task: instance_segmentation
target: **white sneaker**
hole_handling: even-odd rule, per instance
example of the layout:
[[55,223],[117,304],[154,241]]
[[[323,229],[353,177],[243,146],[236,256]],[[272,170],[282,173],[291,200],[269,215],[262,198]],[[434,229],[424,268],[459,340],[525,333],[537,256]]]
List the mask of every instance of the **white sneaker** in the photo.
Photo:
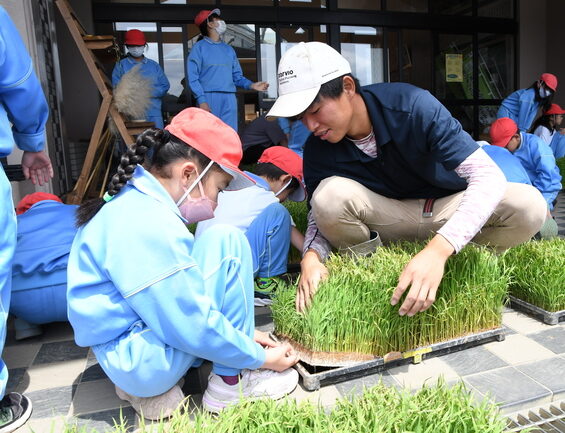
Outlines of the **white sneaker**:
[[226,384],[221,377],[213,373],[209,375],[208,386],[203,396],[202,404],[205,409],[210,412],[217,413],[221,412],[226,406],[238,403],[243,398],[250,400],[254,400],[262,398],[269,398],[275,400],[279,399],[292,392],[296,387],[298,383],[298,372],[292,368],[279,373],[272,370],[265,369],[251,370],[243,370],[238,384],[232,385]]
[[163,394],[151,397],[136,397],[126,392],[117,386],[115,386],[115,390],[118,397],[123,400],[128,401],[136,412],[141,416],[149,420],[158,420],[170,417],[174,411],[181,407],[185,397],[179,385],[177,384]]

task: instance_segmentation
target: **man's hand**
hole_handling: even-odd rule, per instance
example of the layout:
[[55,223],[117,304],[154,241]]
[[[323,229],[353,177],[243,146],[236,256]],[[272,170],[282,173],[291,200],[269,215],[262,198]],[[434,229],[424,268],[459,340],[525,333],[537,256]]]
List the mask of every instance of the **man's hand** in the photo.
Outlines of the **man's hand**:
[[308,250],[305,254],[301,262],[301,273],[297,290],[296,303],[296,307],[297,311],[302,312],[310,305],[310,302],[318,288],[319,283],[329,275],[327,269],[321,262],[317,253],[313,250]]
[[410,289],[404,301],[399,310],[399,315],[405,315],[412,316],[419,312],[423,312],[431,306],[435,300],[437,290],[443,276],[445,263],[447,259],[454,251],[453,246],[444,238],[440,235],[436,235],[428,244],[425,248],[412,258],[399,277],[399,281],[391,299],[391,304],[396,305],[405,291],[410,285]]
[[255,330],[254,335],[254,341],[266,348],[271,348],[276,347],[281,345],[281,344],[273,340],[269,335],[270,334],[257,330]]
[[26,179],[30,179],[34,185],[42,185],[48,182],[53,176],[53,170],[51,162],[48,156],[43,151],[37,152],[32,152],[24,151],[23,154],[21,163],[23,172]]
[[270,83],[263,81],[259,82],[255,82],[251,84],[250,88],[256,91],[266,91],[268,88]]
[[204,102],[199,104],[199,108],[200,108],[208,112],[211,112],[211,110],[208,104],[209,103]]

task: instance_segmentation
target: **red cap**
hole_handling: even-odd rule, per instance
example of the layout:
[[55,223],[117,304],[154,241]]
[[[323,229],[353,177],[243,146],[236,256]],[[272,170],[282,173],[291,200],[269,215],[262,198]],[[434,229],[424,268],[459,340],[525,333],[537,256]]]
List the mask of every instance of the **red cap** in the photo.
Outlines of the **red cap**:
[[196,16],[194,20],[194,22],[196,26],[200,26],[203,22],[207,20],[210,15],[215,14],[220,15],[220,9],[216,8],[217,9],[209,10],[201,10]]
[[551,104],[550,108],[546,111],[545,110],[544,115],[558,115],[565,114],[565,110],[564,110],[557,104]]
[[293,151],[283,146],[275,146],[265,149],[257,163],[271,163],[283,171],[291,175],[299,181],[300,187],[291,193],[288,198],[293,201],[303,201],[306,197],[306,193],[303,181],[303,161],[301,157]]
[[551,90],[556,91],[558,85],[558,81],[556,76],[550,73],[543,73],[540,78],[546,85],[546,86],[550,88]]
[[491,140],[491,144],[496,146],[505,147],[509,144],[508,143],[512,137],[518,130],[517,124],[511,119],[506,117],[498,119],[494,122],[491,125],[489,133]]
[[143,32],[137,29],[131,29],[133,30],[128,30],[125,35],[125,45],[142,46],[146,44],[146,40]]
[[23,197],[18,203],[16,207],[16,214],[20,215],[28,210],[35,204],[42,201],[47,200],[56,201],[62,203],[61,199],[57,196],[53,194],[42,192],[34,192],[36,193],[29,194]]
[[241,141],[236,131],[212,114],[199,108],[190,107],[177,114],[165,129],[170,133],[214,161],[225,171],[233,177],[226,190],[238,190],[251,186],[256,183],[238,168],[243,153]]

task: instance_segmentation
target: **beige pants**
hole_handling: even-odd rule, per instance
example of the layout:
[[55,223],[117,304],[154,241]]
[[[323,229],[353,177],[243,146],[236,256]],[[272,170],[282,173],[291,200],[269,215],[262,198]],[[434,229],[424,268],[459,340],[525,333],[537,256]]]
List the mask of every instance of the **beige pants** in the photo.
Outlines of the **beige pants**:
[[[322,181],[314,192],[311,202],[313,214],[318,227],[326,239],[336,248],[351,246],[369,240],[369,230],[378,232],[383,242],[398,240],[425,240],[437,232],[453,214],[459,205],[464,192],[458,193],[436,200],[433,207],[433,214],[430,218],[422,216],[425,199],[407,199],[399,200],[388,198],[373,192],[356,181],[341,177],[333,176]],[[501,251],[526,241],[539,231],[547,215],[547,206],[543,197],[535,187],[523,184],[508,183],[506,193],[480,232],[474,237],[473,242],[492,245]]]

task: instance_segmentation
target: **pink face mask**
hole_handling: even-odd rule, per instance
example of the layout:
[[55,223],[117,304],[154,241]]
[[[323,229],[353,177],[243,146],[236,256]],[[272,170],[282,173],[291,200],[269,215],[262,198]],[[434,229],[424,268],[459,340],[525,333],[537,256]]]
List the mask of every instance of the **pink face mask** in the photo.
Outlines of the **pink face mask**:
[[[189,224],[198,222],[210,219],[214,217],[214,211],[218,204],[205,195],[201,182],[202,178],[212,165],[214,161],[211,161],[201,174],[197,178],[193,184],[187,189],[179,201],[176,203],[182,216],[187,220]],[[190,193],[197,184],[200,191],[201,197],[195,199],[189,196]]]

